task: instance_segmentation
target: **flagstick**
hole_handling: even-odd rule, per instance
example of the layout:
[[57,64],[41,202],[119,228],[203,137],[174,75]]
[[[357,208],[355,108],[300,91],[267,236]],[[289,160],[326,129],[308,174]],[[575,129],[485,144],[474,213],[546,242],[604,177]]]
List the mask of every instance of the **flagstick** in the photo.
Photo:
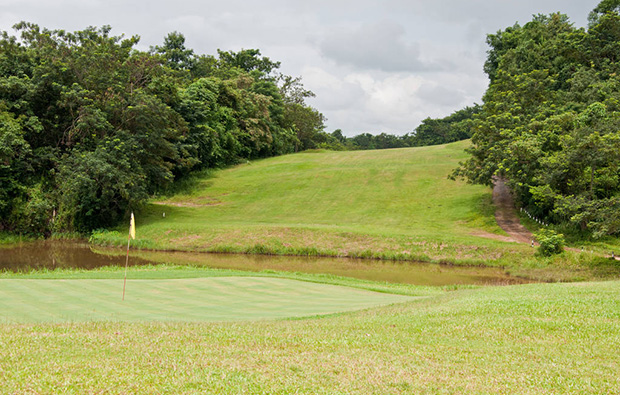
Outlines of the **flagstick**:
[[130,241],[133,237],[135,240],[135,219],[132,211],[130,219],[129,235],[128,236],[127,253],[126,258],[125,273],[124,278],[123,293],[122,300],[124,301],[126,282],[127,274],[128,262],[128,258],[130,245]]
[[129,249],[131,237],[131,235],[128,236],[128,241],[126,257],[126,261],[124,279],[123,291],[122,300],[124,301],[125,292],[127,273],[128,261]]

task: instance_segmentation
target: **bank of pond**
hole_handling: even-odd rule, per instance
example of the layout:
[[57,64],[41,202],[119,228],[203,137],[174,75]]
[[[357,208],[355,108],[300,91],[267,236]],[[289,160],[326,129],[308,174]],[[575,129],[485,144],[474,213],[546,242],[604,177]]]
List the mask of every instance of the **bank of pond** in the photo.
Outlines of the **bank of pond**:
[[[501,268],[487,267],[468,267],[416,262],[401,262],[340,258],[227,254],[194,253],[190,252],[170,252],[135,250],[130,252],[129,267],[159,264],[185,265],[205,268],[255,272],[269,271],[326,274],[381,282],[433,286],[462,285],[504,285],[525,283],[527,280],[506,274]],[[123,249],[94,247],[83,241],[67,241],[47,240],[2,247],[0,251],[0,270],[7,272],[21,272],[46,271],[60,269],[95,269],[105,267],[120,267],[125,265],[126,259]]]

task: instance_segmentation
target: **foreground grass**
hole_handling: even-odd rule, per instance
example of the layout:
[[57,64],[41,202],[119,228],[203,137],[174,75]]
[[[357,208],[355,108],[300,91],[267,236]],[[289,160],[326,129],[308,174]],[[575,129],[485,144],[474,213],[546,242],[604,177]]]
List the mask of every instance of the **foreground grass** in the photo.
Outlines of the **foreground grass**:
[[5,393],[186,393],[433,393],[592,394],[615,393],[620,386],[620,355],[616,352],[620,347],[620,282],[569,284],[541,284],[470,289],[438,293],[434,297],[353,313],[299,320],[212,324],[204,323],[106,323],[3,325],[0,334],[0,386]]

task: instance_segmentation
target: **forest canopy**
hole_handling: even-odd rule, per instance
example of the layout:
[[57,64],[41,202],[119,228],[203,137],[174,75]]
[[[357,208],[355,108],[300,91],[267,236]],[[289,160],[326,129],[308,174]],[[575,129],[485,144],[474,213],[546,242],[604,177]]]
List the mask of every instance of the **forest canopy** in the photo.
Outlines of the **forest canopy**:
[[114,224],[145,202],[150,195],[165,189],[176,179],[196,170],[233,164],[243,160],[273,156],[316,147],[323,133],[324,116],[304,102],[314,94],[304,88],[299,78],[279,74],[280,63],[262,56],[259,50],[219,51],[217,56],[199,55],[185,46],[185,36],[176,32],[170,33],[161,44],[145,52],[137,50],[138,37],[112,36],[110,26],[73,32],[43,29],[34,24],[22,22],[14,26],[18,37],[2,32],[0,41],[0,230],[36,235],[67,231],[85,232]]
[[471,156],[454,174],[475,183],[491,185],[495,177],[504,178],[513,190],[519,204],[547,222],[563,225],[596,237],[620,234],[620,16],[620,0],[605,0],[589,15],[589,28],[575,28],[563,14],[539,15],[523,26],[517,24],[486,37],[490,48],[484,68],[491,82],[484,96],[482,110],[474,119]]

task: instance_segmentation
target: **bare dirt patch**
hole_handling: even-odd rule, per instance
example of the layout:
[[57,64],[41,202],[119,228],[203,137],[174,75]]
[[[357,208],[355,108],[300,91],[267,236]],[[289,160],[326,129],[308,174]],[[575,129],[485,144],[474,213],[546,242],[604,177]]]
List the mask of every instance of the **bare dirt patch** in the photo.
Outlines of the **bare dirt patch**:
[[153,204],[160,205],[172,206],[177,207],[182,207],[197,208],[201,207],[214,206],[222,204],[222,202],[214,200],[215,201],[199,202],[160,202],[162,201],[157,202],[153,202]]
[[469,233],[473,236],[482,237],[484,238],[496,240],[508,242],[518,242],[509,236],[507,236],[499,235],[495,234],[481,230],[476,230],[476,231]]

